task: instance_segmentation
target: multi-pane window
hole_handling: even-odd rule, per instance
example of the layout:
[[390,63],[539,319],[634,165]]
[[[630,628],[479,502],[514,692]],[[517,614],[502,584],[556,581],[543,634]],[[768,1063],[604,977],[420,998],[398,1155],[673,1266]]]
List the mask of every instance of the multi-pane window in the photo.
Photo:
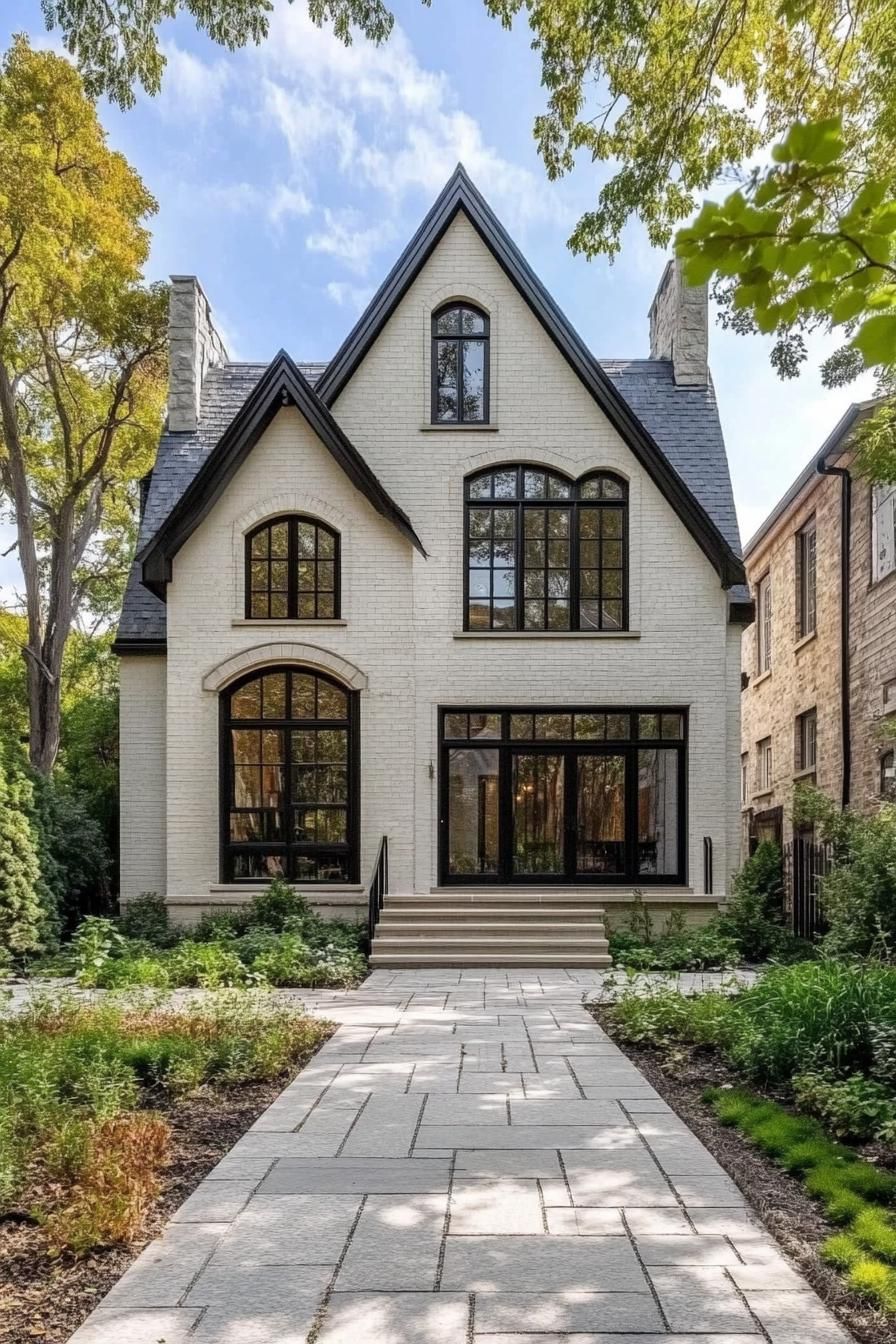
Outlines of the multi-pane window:
[[892,483],[874,485],[872,491],[872,579],[876,582],[896,570],[896,484]]
[[554,882],[683,881],[685,864],[685,767],[687,720],[682,709],[524,708],[444,709],[441,714],[441,879],[449,883],[489,881],[515,883]]
[[276,668],[244,679],[224,695],[222,724],[224,756],[222,812],[223,879],[235,881],[282,877],[293,880],[343,882],[356,880],[353,753],[354,699],[343,687],[323,676],[301,668]]
[[287,516],[268,521],[252,531],[246,538],[246,616],[251,619],[331,619],[339,616],[339,537],[332,529],[314,519],[300,516]]
[[773,786],[773,774],[772,741],[768,736],[757,743],[757,772],[756,787],[758,794],[770,791]]
[[816,769],[817,753],[817,713],[814,708],[798,716],[796,720],[796,770],[801,771],[807,771]]
[[531,466],[511,465],[488,470],[467,479],[466,487],[466,553],[467,575],[465,625],[468,630],[583,631],[627,629],[626,554],[627,489],[624,481],[609,472],[592,473],[575,482],[555,472]]
[[432,423],[486,424],[489,418],[489,320],[485,313],[467,304],[452,303],[433,313],[432,321]]
[[893,750],[889,750],[880,757],[880,797],[890,800],[896,799],[896,754]]
[[766,574],[759,582],[757,589],[757,608],[756,612],[758,673],[761,674],[771,669],[772,629],[772,592],[770,575]]
[[814,516],[796,535],[796,596],[797,618],[797,638],[804,638],[816,630],[816,524]]

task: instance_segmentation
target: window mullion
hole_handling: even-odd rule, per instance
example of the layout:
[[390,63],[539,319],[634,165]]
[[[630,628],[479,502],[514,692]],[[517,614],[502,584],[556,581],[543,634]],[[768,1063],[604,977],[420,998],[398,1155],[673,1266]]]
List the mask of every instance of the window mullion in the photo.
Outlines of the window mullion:
[[516,563],[515,580],[515,596],[516,630],[521,631],[525,630],[524,615],[524,546],[524,506],[522,502],[521,477],[521,469],[518,469],[517,488],[518,501],[515,506],[516,513],[515,534],[515,559]]
[[570,620],[569,627],[571,631],[578,631],[580,627],[580,557],[579,530],[579,507],[577,503],[571,501],[569,505],[570,521],[570,551],[569,555],[570,571]]
[[288,520],[287,543],[287,561],[288,565],[287,582],[287,612],[289,619],[296,619],[298,615],[298,599],[297,594],[298,586],[297,575],[298,553],[298,531],[296,518],[292,517]]

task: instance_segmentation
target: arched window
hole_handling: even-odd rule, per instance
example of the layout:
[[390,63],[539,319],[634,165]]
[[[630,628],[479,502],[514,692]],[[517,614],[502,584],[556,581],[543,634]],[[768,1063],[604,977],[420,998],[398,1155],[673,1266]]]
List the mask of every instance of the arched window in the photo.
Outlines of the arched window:
[[340,563],[338,534],[320,521],[299,515],[290,515],[266,521],[246,536],[246,617],[252,619],[298,619],[317,620],[338,618],[340,613]]
[[471,630],[579,631],[625,630],[627,626],[627,484],[610,472],[589,473],[576,481],[540,467],[525,465],[499,466],[466,479],[466,557],[465,628]]
[[435,311],[432,318],[432,423],[487,424],[489,417],[489,319],[484,312],[468,304],[453,302]]
[[357,882],[357,765],[355,753],[357,695],[329,677],[303,668],[276,667],[239,680],[222,695],[222,877],[224,881],[255,881],[280,877],[303,882]]

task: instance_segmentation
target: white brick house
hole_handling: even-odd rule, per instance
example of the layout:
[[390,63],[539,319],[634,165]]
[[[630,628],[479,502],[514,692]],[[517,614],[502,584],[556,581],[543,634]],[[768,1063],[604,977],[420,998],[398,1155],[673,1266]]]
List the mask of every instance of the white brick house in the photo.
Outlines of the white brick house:
[[139,546],[115,646],[121,658],[122,898],[162,891],[179,919],[237,900],[272,874],[290,876],[320,904],[359,906],[383,836],[389,840],[391,892],[426,896],[440,890],[596,892],[610,909],[639,888],[649,902],[708,910],[720,899],[739,852],[740,625],[750,618],[726,458],[707,363],[707,294],[685,288],[670,264],[651,308],[651,359],[596,361],[567,322],[460,167],[331,363],[296,364],[282,352],[269,367],[228,362],[203,292],[191,276],[172,280],[170,414],[146,495]]

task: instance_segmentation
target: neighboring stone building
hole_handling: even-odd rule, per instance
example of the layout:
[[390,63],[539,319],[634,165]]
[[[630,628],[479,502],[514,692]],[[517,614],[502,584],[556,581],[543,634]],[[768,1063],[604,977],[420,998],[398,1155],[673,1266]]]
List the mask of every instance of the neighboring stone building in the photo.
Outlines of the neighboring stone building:
[[791,814],[794,790],[801,781],[811,782],[842,804],[870,811],[892,788],[893,752],[881,730],[881,719],[896,712],[896,492],[892,486],[872,488],[851,470],[850,434],[875,405],[874,401],[853,405],[745,547],[745,561],[757,619],[744,633],[741,760],[743,835],[745,848],[766,837],[785,844],[794,836]]
[[[253,887],[279,874],[300,884],[320,907],[366,908],[368,880],[387,836],[391,892],[450,925],[473,902],[518,921],[499,946],[514,964],[586,961],[588,929],[576,924],[566,942],[532,905],[573,917],[590,906],[625,907],[637,887],[658,912],[682,905],[697,918],[713,910],[738,859],[741,626],[751,616],[722,434],[707,365],[707,297],[668,267],[651,312],[651,359],[596,361],[557,307],[460,167],[330,363],[229,363],[196,279],[173,280],[170,416],[150,481],[116,646],[121,658],[122,897],[160,890],[179,919],[245,900]],[[465,958],[455,925],[431,946]]]

